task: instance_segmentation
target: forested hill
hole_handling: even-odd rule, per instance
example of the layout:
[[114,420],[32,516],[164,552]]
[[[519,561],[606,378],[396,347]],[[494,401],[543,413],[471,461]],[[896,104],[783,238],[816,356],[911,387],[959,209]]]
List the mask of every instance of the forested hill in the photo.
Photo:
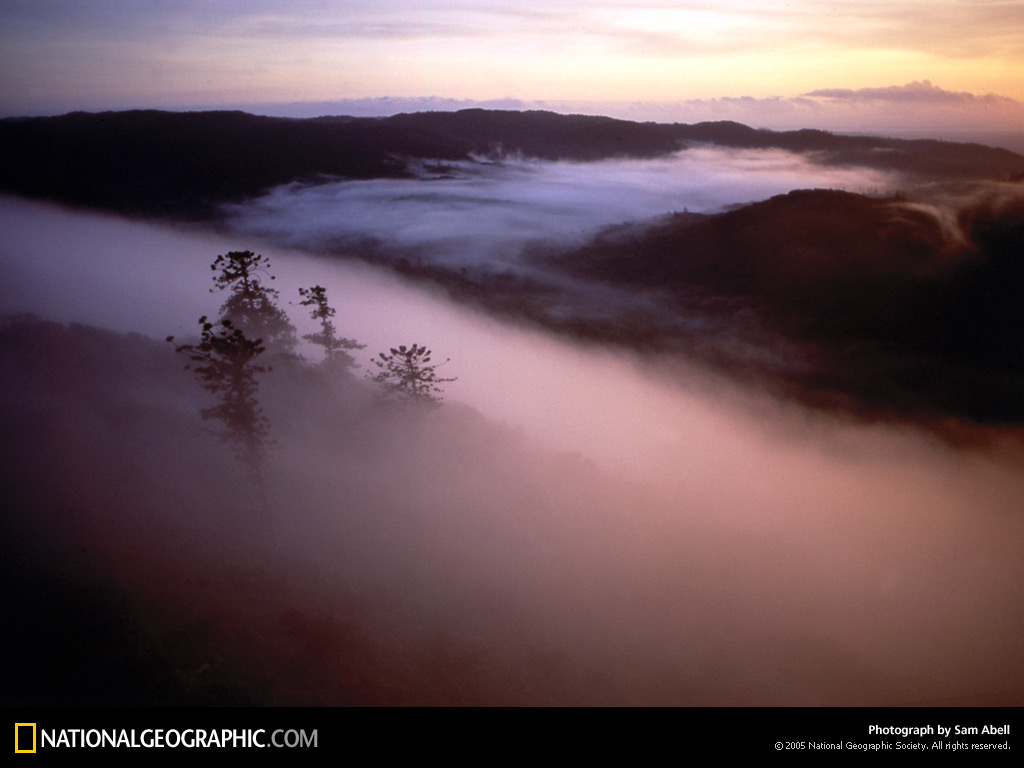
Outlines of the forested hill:
[[[744,378],[757,378],[786,395],[813,406],[851,410],[875,417],[930,420],[950,416],[980,424],[1024,425],[1024,307],[1024,202],[1007,197],[963,207],[957,213],[958,233],[946,231],[932,209],[893,199],[871,198],[841,191],[800,190],[715,215],[679,214],[656,221],[612,227],[581,247],[552,255],[551,261],[576,279],[590,279],[631,296],[647,290],[662,299],[645,317],[617,315],[615,330],[656,348],[677,348]],[[598,319],[589,323],[577,319],[573,331],[597,336],[604,331]]]
[[700,143],[739,148],[780,148],[809,154],[816,162],[877,167],[936,178],[1005,178],[1024,172],[1024,157],[1010,151],[973,144],[845,136],[812,130],[773,132],[727,122],[680,124],[639,123],[603,117],[473,109],[454,112],[403,114],[385,118],[326,117],[307,119],[271,118],[239,112],[178,112],[140,111],[70,114],[58,117],[8,119],[0,121],[0,189],[15,194],[131,214],[201,218],[213,217],[219,204],[251,198],[276,185],[326,176],[359,179],[410,176],[409,160],[458,161],[481,155],[494,158],[519,154],[532,158],[589,161],[614,157],[656,157]]

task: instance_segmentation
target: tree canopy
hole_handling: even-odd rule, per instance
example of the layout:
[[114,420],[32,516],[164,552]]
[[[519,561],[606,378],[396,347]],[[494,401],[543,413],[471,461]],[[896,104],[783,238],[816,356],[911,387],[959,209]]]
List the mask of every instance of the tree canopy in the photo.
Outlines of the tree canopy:
[[[244,332],[225,319],[216,324],[203,317],[199,319],[201,334],[199,344],[176,345],[176,351],[186,355],[191,362],[186,367],[195,371],[202,387],[218,397],[218,404],[200,411],[202,419],[219,421],[223,428],[218,434],[223,439],[235,446],[239,459],[257,478],[261,477],[265,451],[269,443],[269,421],[264,415],[257,398],[259,387],[257,375],[266,371],[266,367],[254,364],[255,360],[266,351],[261,341],[248,338]],[[167,341],[174,343],[174,336],[168,336]]]
[[413,343],[409,348],[404,345],[389,350],[389,354],[381,353],[373,361],[379,370],[376,374],[367,373],[367,377],[381,386],[384,391],[383,397],[392,399],[402,404],[429,407],[439,407],[443,399],[440,384],[455,381],[457,378],[441,378],[435,369],[449,360],[431,365],[431,350]]
[[304,335],[303,339],[323,347],[325,355],[324,361],[325,365],[349,368],[357,368],[358,364],[349,352],[366,347],[352,339],[338,336],[331,318],[335,316],[336,310],[329,305],[326,290],[323,286],[317,285],[309,288],[299,288],[299,293],[302,298],[301,305],[312,307],[311,317],[321,322],[321,330],[317,333]]
[[264,284],[264,279],[275,280],[274,276],[269,272],[270,261],[261,255],[255,254],[251,251],[233,251],[223,255],[218,255],[212,265],[214,287],[210,292],[227,291],[228,295],[220,310],[222,319],[230,321],[234,328],[240,329],[248,338],[261,340],[268,350],[282,352],[291,352],[296,344],[295,329],[284,311],[277,306],[278,291]]

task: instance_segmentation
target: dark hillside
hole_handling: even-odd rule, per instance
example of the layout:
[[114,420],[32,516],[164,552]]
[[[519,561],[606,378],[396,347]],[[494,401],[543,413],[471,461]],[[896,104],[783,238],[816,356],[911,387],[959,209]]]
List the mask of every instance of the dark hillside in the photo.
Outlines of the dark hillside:
[[1011,151],[972,143],[961,143],[927,139],[897,139],[880,137],[837,134],[826,131],[809,129],[779,132],[753,128],[737,123],[725,121],[675,126],[679,137],[689,142],[747,149],[781,149],[799,153],[807,153],[823,164],[859,166],[898,171],[927,179],[985,178],[1003,180],[1009,179],[1024,162],[1024,157]]
[[208,217],[220,203],[257,196],[273,186],[324,175],[355,178],[399,177],[407,174],[404,161],[395,155],[453,158],[465,155],[461,149],[369,121],[332,122],[261,117],[238,112],[181,113],[140,111],[96,114],[77,113],[59,117],[0,121],[0,141],[4,148],[0,177],[1,188],[23,195],[132,214]]
[[656,157],[679,150],[683,145],[677,125],[633,122],[604,117],[565,115],[541,111],[514,112],[472,109],[456,112],[440,112],[404,114],[382,119],[382,124],[421,132],[445,141],[456,141],[466,146],[474,154],[499,156],[503,153],[520,153],[526,156],[549,160],[591,161],[615,157]]
[[740,148],[777,148],[810,154],[817,162],[885,168],[929,178],[1005,178],[1024,171],[1024,158],[1011,152],[974,145],[833,135],[822,131],[771,132],[728,122],[691,125],[639,123],[608,118],[538,112],[471,111],[405,114],[383,119],[355,118],[286,119],[255,116],[239,112],[174,112],[142,111],[70,114],[59,117],[0,120],[0,191],[129,214],[202,218],[214,216],[220,204],[258,196],[272,187],[298,180],[313,181],[326,176],[359,179],[407,176],[409,159],[466,160],[476,154],[496,157],[516,154],[550,160],[592,161],[612,157],[651,157],[668,154],[697,143]]
[[[952,239],[933,215],[905,203],[833,191],[797,191],[730,212],[706,217],[678,216],[648,228],[632,227],[610,230],[590,245],[556,259],[570,273],[622,289],[652,291],[665,298],[672,310],[649,318],[649,328],[665,327],[660,344],[669,348],[680,344],[727,367],[762,376],[772,367],[748,368],[749,360],[739,355],[732,335],[746,335],[753,345],[771,345],[774,337],[796,344],[803,358],[782,362],[777,372],[786,390],[808,402],[884,413],[941,414],[990,423],[1024,424],[1024,304],[1024,210],[962,210],[960,224],[969,234],[969,240]],[[688,336],[678,328],[703,317],[703,330]]]

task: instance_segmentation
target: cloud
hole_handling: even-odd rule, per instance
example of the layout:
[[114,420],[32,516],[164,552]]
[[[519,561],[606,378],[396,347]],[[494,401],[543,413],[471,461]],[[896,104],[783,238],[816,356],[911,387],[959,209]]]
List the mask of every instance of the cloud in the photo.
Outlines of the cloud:
[[792,97],[744,97],[689,100],[679,103],[673,110],[667,104],[663,108],[683,117],[686,121],[730,119],[765,127],[788,128],[814,127],[848,131],[867,130],[918,130],[922,136],[941,136],[943,132],[970,129],[1006,130],[1019,128],[1024,121],[1024,103],[1004,95],[948,91],[926,80],[899,85],[855,89],[837,88],[821,88]]
[[293,247],[340,251],[371,242],[382,256],[401,256],[433,262],[492,268],[496,263],[514,267],[523,249],[532,244],[575,244],[604,226],[645,219],[678,211],[712,212],[731,204],[766,198],[793,188],[825,186],[855,189],[884,188],[896,183],[892,176],[880,171],[819,166],[798,155],[780,151],[736,151],[694,147],[670,158],[646,160],[613,160],[595,163],[507,161],[500,163],[446,164],[431,171],[432,180],[370,180],[281,187],[261,198],[229,208],[231,227],[240,234],[272,238]]
[[1022,103],[1009,97],[992,94],[978,95],[967,92],[952,92],[933,85],[929,80],[911,82],[902,86],[890,86],[877,88],[845,89],[819,89],[803,94],[803,98],[816,99],[837,102],[921,104],[928,105],[956,105],[983,106],[996,105],[1022,108]]
[[925,13],[919,3],[847,3],[825,9],[814,3],[749,2],[710,9],[706,3],[551,3],[359,2],[334,5],[308,0],[286,4],[270,0],[249,3],[177,2],[112,2],[84,4],[61,0],[5,2],[0,27],[0,54],[6,75],[2,109],[10,113],[144,106],[221,105],[241,99],[325,99],[334,96],[449,94],[456,98],[619,98],[637,93],[654,100],[678,93],[698,97],[747,92],[764,99],[768,88],[779,87],[783,96],[815,88],[819,73],[841,60],[847,83],[896,72],[1018,89],[1009,74],[1020,55],[1021,10],[1010,4],[929,3]]
[[[832,424],[682,368],[494,323],[368,270],[272,248],[278,288],[295,297],[294,285],[324,284],[338,307],[338,328],[372,344],[420,341],[451,360],[450,404],[423,421],[377,411],[357,380],[321,380],[311,371],[280,364],[264,378],[260,396],[279,441],[267,479],[267,520],[254,524],[253,496],[224,448],[203,433],[198,415],[206,396],[165,343],[89,329],[0,323],[0,390],[15,407],[0,422],[7,496],[1,567],[22,612],[3,637],[22,662],[11,695],[49,703],[167,696],[169,680],[204,704],[246,701],[299,704],[684,704],[897,705],[950,699],[995,703],[1024,691],[1020,570],[1024,529],[1019,445],[986,452],[949,448],[902,429]],[[209,260],[239,240],[4,200],[4,266],[19,265],[64,319],[103,319],[159,337],[194,321],[209,284]],[[14,280],[4,279],[3,310],[24,299]]]

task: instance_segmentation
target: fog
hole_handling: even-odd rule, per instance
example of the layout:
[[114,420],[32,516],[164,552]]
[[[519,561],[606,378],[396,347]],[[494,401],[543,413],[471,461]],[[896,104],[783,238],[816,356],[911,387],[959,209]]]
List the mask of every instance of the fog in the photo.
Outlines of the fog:
[[420,168],[419,179],[350,181],[312,185],[295,184],[275,189],[262,198],[229,208],[232,229],[241,235],[270,237],[284,245],[344,253],[359,246],[392,255],[451,265],[515,265],[524,248],[531,243],[564,244],[580,242],[601,227],[646,219],[676,211],[715,212],[728,205],[759,200],[797,188],[840,188],[852,191],[886,190],[898,185],[898,177],[881,171],[816,165],[801,155],[774,150],[734,150],[694,147],[667,158],[645,160],[627,159],[588,163],[551,162],[506,158]]
[[[650,163],[642,176],[611,162],[582,197],[569,194],[577,168],[522,164],[431,182],[366,182],[280,190],[238,212],[233,236],[133,222],[5,198],[0,205],[0,310],[148,335],[188,337],[200,314],[214,314],[222,297],[208,293],[212,258],[229,250],[252,249],[270,257],[283,304],[302,333],[313,332],[295,289],[316,283],[327,287],[340,333],[366,343],[355,378],[322,383],[299,366],[280,361],[262,379],[261,397],[277,441],[267,474],[267,520],[260,520],[228,450],[204,433],[197,411],[206,398],[173,349],[138,352],[146,367],[78,357],[54,344],[48,360],[3,374],[7,398],[19,398],[3,425],[11,497],[38,519],[14,527],[47,534],[29,546],[66,576],[78,558],[124,592],[168,661],[197,686],[214,674],[268,703],[781,704],[822,705],[1003,704],[1024,702],[1024,600],[1019,572],[1024,552],[1024,459],[1018,434],[993,429],[988,449],[957,449],[915,430],[835,420],[745,389],[689,363],[570,342],[473,313],[369,266],[290,251],[356,233],[446,258],[466,231],[492,232],[503,257],[556,228],[582,230],[633,217],[679,209],[707,210],[763,194],[769,188],[727,183],[726,171],[697,179],[679,173],[681,159]],[[360,377],[378,350],[413,342],[428,344],[445,364],[446,406],[415,416],[381,409]],[[793,180],[775,167],[763,183],[788,188]],[[778,157],[742,155],[739,162],[772,165]],[[191,636],[195,655],[166,639]],[[851,171],[849,184],[883,182]]]

